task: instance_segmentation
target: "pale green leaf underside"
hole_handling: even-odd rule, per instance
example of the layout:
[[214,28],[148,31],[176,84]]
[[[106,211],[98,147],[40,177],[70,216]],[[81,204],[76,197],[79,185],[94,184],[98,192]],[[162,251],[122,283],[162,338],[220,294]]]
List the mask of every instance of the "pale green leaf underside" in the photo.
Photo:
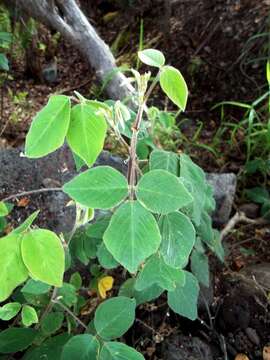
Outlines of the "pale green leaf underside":
[[8,321],[17,315],[21,308],[21,304],[17,302],[11,302],[13,303],[8,303],[0,307],[0,319],[4,321]]
[[73,199],[83,205],[91,208],[102,209],[109,209],[119,204],[128,194],[128,184],[126,178],[118,171],[108,166],[100,166],[88,170],[82,173],[63,186],[63,191],[66,193]]
[[189,256],[195,243],[195,230],[193,225],[187,216],[179,212],[175,212],[161,217],[159,222],[162,239],[160,251],[165,261],[168,265],[173,267],[180,268],[185,267],[188,261]]
[[180,168],[179,159],[178,155],[172,152],[160,150],[155,150],[151,153],[150,158],[150,170],[162,169],[167,171],[171,173],[176,176],[179,176],[179,170]]
[[137,201],[127,201],[118,208],[112,217],[109,225],[104,234],[103,238],[105,245],[114,258],[130,272],[133,273],[137,271],[139,265],[148,257],[157,251],[160,244],[161,238],[158,226],[153,215],[148,211]]
[[195,275],[199,282],[207,287],[209,286],[209,269],[208,258],[206,254],[194,249],[191,256],[191,270],[194,275]]
[[191,160],[190,157],[184,154],[180,154],[180,177],[191,184],[191,192],[195,203],[191,204],[192,212],[192,218],[197,226],[200,224],[201,215],[205,204],[205,200],[206,180],[205,175],[202,169]]
[[111,254],[107,249],[104,243],[102,242],[99,247],[97,253],[97,257],[100,265],[105,269],[111,269],[115,268],[119,265],[117,261],[115,260]]
[[107,126],[106,122],[103,116],[94,111],[93,107],[89,105],[85,104],[78,104],[72,108],[71,115],[71,120],[69,129],[67,135],[67,141],[69,145],[73,152],[83,159],[88,166],[89,167],[93,165],[103,148],[106,134]]
[[129,278],[120,287],[118,295],[121,296],[126,296],[131,298],[135,298],[137,306],[153,300],[159,297],[164,291],[165,290],[161,288],[156,285],[153,285],[142,291],[139,291],[135,289],[136,278]]
[[122,336],[132,325],[135,319],[135,315],[136,301],[127,297],[119,296],[107,300],[100,304],[97,309],[95,313],[94,324],[97,332],[100,337],[106,340],[116,339]]
[[185,274],[182,270],[171,267],[165,263],[162,256],[158,255],[154,255],[148,259],[138,276],[135,287],[136,290],[141,291],[148,288],[154,284],[155,284],[164,289],[169,291],[173,291],[176,287],[176,284],[183,286],[185,281]]
[[33,213],[20,225],[11,232],[17,234],[21,233],[25,231],[30,227],[37,217],[39,213],[39,210],[38,210]]
[[175,68],[171,66],[164,66],[161,71],[160,78],[160,83],[161,87],[164,92],[172,102],[178,106],[183,112],[186,107],[188,95],[188,89],[185,81],[180,71]]
[[102,348],[100,353],[99,360],[144,360],[144,359],[143,355],[142,355],[134,349],[130,347],[125,344],[117,342],[105,342]]
[[165,58],[163,54],[159,50],[153,49],[147,49],[138,52],[138,56],[141,61],[142,62],[147,65],[160,68],[161,67],[165,64]]
[[6,300],[11,294],[14,289],[28,278],[28,273],[27,269],[24,264],[21,254],[20,245],[21,247],[21,236],[16,234],[11,234],[7,236],[0,239],[0,247],[1,251],[0,256],[0,269],[1,267],[0,276],[0,302]]
[[28,158],[38,158],[46,155],[54,151],[63,145],[65,137],[67,133],[70,121],[70,110],[71,106],[69,97],[61,95],[50,96],[48,104],[39,112],[33,120],[29,131],[26,138],[25,153]]
[[36,230],[32,230],[24,234],[22,240],[21,248],[23,260],[31,276],[34,280],[38,280],[50,285],[58,287],[62,286],[65,259],[64,250],[60,240],[53,232],[43,229],[38,229]]
[[143,205],[154,213],[167,214],[174,211],[179,209],[191,203],[193,199],[181,181],[175,176],[168,172],[164,170],[153,170],[143,175],[139,182],[137,186],[136,194],[138,199]]
[[182,316],[189,318],[191,320],[195,320],[197,317],[197,304],[199,292],[199,287],[197,279],[189,272],[185,271],[186,279],[184,286],[177,286],[175,290],[168,292],[168,303],[171,309],[175,312]]
[[99,343],[97,339],[91,335],[89,334],[81,334],[83,335],[78,335],[74,336],[64,345],[63,350],[61,357],[61,360],[72,360],[76,359],[85,360],[92,360],[96,359],[99,348]]
[[28,327],[32,325],[38,323],[38,317],[35,309],[31,306],[27,305],[23,305],[22,312],[22,322],[24,326]]

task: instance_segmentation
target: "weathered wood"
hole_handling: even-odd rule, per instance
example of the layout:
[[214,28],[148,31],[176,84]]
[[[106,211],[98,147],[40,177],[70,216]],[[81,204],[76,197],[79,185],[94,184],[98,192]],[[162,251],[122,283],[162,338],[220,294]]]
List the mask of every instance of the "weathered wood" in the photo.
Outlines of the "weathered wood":
[[[94,28],[89,22],[77,4],[75,0],[16,0],[18,6],[30,16],[49,27],[53,28],[63,35],[63,37],[75,46],[86,58],[89,63],[95,70],[100,81],[106,84],[106,90],[109,96],[114,99],[123,99],[129,97],[133,91],[133,87],[126,81],[126,77],[120,72],[117,69],[114,58],[109,48],[96,32]],[[15,0],[10,0],[15,3]]]

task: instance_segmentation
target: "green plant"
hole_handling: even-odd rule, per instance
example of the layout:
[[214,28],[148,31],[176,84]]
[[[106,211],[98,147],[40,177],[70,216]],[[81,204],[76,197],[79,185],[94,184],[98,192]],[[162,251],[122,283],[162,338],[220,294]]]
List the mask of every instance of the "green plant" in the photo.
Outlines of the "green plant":
[[[155,299],[167,290],[169,307],[175,312],[192,320],[197,319],[197,302],[199,291],[199,283],[209,286],[209,275],[206,247],[210,248],[223,261],[223,250],[218,234],[212,229],[210,213],[215,207],[211,187],[207,184],[204,173],[187,155],[159,150],[151,152],[147,172],[140,169],[136,151],[138,139],[144,135],[144,118],[147,102],[155,86],[159,83],[163,91],[179,109],[185,110],[188,95],[186,83],[178,70],[165,64],[165,57],[157,50],[150,49],[139,52],[140,61],[159,70],[149,88],[150,73],[141,75],[133,69],[136,85],[133,102],[138,108],[133,119],[133,112],[121,102],[103,102],[88,100],[76,93],[77,99],[55,94],[34,119],[26,139],[25,155],[31,158],[46,156],[67,142],[75,157],[77,168],[86,164],[89,168],[64,185],[51,191],[63,191],[70,196],[76,207],[76,222],[72,234],[58,236],[51,231],[31,227],[37,212],[6,236],[0,239],[1,256],[0,301],[6,301],[12,293],[12,301],[0,308],[0,318],[6,320],[17,316],[15,324],[23,323],[24,327],[12,327],[0,333],[0,353],[12,353],[29,348],[23,358],[73,359],[79,357],[85,359],[143,359],[142,355],[132,348],[117,341],[132,325],[135,320],[136,305]],[[102,150],[108,127],[127,148],[129,155],[127,177],[109,166],[92,167]],[[118,293],[114,289],[114,297],[93,306],[90,323],[85,324],[79,317],[87,301],[80,291],[84,288],[98,291],[102,299],[113,286],[113,277],[107,273],[120,266],[124,268],[124,280]],[[63,281],[64,273],[75,259],[90,267],[91,283],[83,282],[79,272],[73,272],[69,283]],[[102,213],[88,224],[93,217],[94,209],[100,209]],[[1,202],[2,216],[7,214],[6,203]],[[84,330],[84,334],[76,335],[78,325]],[[62,334],[54,336],[61,327],[65,329]],[[28,328],[32,324],[36,324],[34,328]]]
[[[214,106],[213,109],[221,106],[221,117],[222,121],[221,128],[225,131],[224,129],[229,130],[230,135],[230,139],[229,143],[232,148],[235,146],[239,146],[239,137],[241,137],[245,146],[245,171],[247,175],[251,175],[257,172],[261,173],[266,178],[269,173],[270,167],[269,163],[270,145],[270,119],[269,114],[270,104],[269,89],[266,92],[250,104],[233,101],[224,101]],[[244,110],[243,118],[237,123],[225,119],[224,110],[224,106],[232,106]],[[269,62],[266,63],[266,76],[268,84],[268,88],[270,85],[270,75]]]
[[269,191],[262,187],[253,187],[255,188],[247,189],[245,191],[246,198],[256,203],[261,205],[261,216],[269,218],[270,212],[270,196]]

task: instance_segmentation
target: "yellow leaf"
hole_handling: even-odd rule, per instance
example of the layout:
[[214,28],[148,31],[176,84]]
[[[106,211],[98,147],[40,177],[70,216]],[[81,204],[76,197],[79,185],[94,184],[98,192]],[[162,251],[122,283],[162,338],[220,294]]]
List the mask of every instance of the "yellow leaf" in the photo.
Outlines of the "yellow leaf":
[[238,354],[235,358],[235,360],[249,360],[248,356],[244,354]]
[[110,276],[106,276],[102,278],[98,281],[98,288],[99,294],[102,299],[105,299],[106,297],[106,292],[112,289],[114,281],[114,278]]
[[270,360],[270,346],[264,346],[263,351],[263,360]]

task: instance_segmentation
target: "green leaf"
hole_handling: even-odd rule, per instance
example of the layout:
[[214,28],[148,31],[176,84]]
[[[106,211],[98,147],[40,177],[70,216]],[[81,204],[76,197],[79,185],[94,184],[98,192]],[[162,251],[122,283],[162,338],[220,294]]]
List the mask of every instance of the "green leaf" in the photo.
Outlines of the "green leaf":
[[194,200],[193,204],[191,204],[192,212],[192,218],[195,224],[199,225],[200,223],[202,212],[204,208],[206,195],[205,191],[207,186],[206,181],[205,175],[202,169],[191,160],[190,157],[184,154],[180,154],[180,177],[188,183],[190,184],[191,188],[190,190]]
[[209,287],[209,270],[208,257],[203,253],[195,249],[194,249],[191,256],[191,270],[194,275],[195,275],[199,282],[207,287]]
[[4,321],[8,321],[13,318],[17,315],[21,308],[21,304],[17,302],[12,302],[14,303],[8,303],[1,307],[0,308],[0,319]]
[[23,260],[30,274],[35,280],[39,280],[47,284],[58,287],[62,286],[65,263],[65,259],[64,250],[60,240],[54,233],[48,230],[40,229],[32,230],[24,234],[22,240],[21,248]]
[[71,120],[69,129],[67,135],[67,141],[72,151],[85,161],[85,162],[89,167],[93,165],[103,148],[106,134],[107,126],[106,122],[103,116],[93,109],[93,107],[85,103],[83,104],[79,104],[73,107],[71,113]]
[[0,239],[0,247],[1,251],[0,256],[0,285],[0,302],[6,300],[10,295],[15,288],[22,283],[28,278],[28,273],[27,269],[24,264],[21,254],[20,245],[21,247],[21,236],[14,234],[10,234]]
[[64,316],[63,312],[51,312],[44,317],[41,322],[41,327],[42,333],[46,335],[46,336],[54,334],[54,333],[60,329],[61,329],[63,321],[64,321]]
[[209,214],[205,211],[203,211],[201,215],[201,219],[200,224],[196,229],[198,234],[202,241],[206,244],[211,248],[213,246],[214,242],[214,234],[212,226],[212,219]]
[[187,216],[179,212],[175,212],[162,217],[159,221],[162,238],[160,249],[165,261],[168,265],[173,267],[180,268],[186,266],[190,254],[195,243],[195,230],[193,225]]
[[256,203],[260,204],[264,204],[265,202],[269,201],[270,195],[269,197],[269,193],[265,188],[261,187],[253,187],[255,188],[247,189],[245,192],[248,199],[255,202]]
[[119,204],[128,194],[128,184],[126,178],[118,171],[108,166],[99,166],[82,173],[64,185],[63,190],[66,193],[73,199],[83,205],[91,208],[104,209],[109,209]]
[[160,80],[160,84],[163,91],[173,103],[177,105],[183,112],[186,107],[188,95],[188,90],[187,85],[180,71],[175,68],[171,66],[165,66],[161,69]]
[[139,291],[146,289],[154,284],[158,285],[159,287],[169,291],[173,291],[176,287],[176,285],[183,286],[185,281],[185,275],[184,271],[171,267],[164,262],[163,258],[159,255],[154,255],[148,259],[143,268],[139,274],[136,282],[135,289]]
[[75,304],[76,304],[77,300],[77,296],[76,289],[73,285],[68,283],[64,283],[62,287],[58,290],[58,294],[60,298],[61,296],[61,302],[63,302],[66,306],[70,307]]
[[216,203],[213,195],[214,191],[213,187],[209,184],[206,184],[205,193],[205,197],[204,210],[209,213],[211,213],[215,210],[216,206]]
[[169,113],[165,111],[160,111],[158,121],[163,127],[167,128],[171,128],[175,125],[176,121],[176,120],[173,114]]
[[23,232],[29,229],[30,227],[37,217],[40,211],[38,210],[33,213],[19,226],[12,231],[12,233],[14,233],[18,234]]
[[27,305],[23,305],[22,312],[22,322],[24,326],[28,327],[32,325],[33,324],[38,323],[38,317],[35,309],[31,306]]
[[99,348],[99,343],[97,339],[91,335],[89,334],[81,334],[83,335],[78,335],[74,336],[64,345],[61,360],[73,360],[77,359],[84,360],[93,360],[97,358],[97,356]]
[[193,199],[181,181],[175,176],[168,172],[164,170],[152,170],[141,177],[137,186],[136,194],[138,199],[143,205],[154,213],[167,214],[185,206],[192,202]]
[[151,153],[150,158],[150,170],[162,169],[167,171],[171,173],[176,176],[179,176],[179,171],[180,167],[179,158],[175,153],[161,150],[155,150]]
[[108,299],[99,305],[95,313],[94,324],[97,332],[100,337],[106,340],[116,339],[122,336],[132,325],[135,319],[135,312],[136,304],[135,300],[126,297],[122,297],[118,296],[118,297]]
[[16,352],[25,350],[34,340],[37,334],[37,331],[33,329],[29,328],[10,328],[0,332],[0,353],[16,353]]
[[0,217],[2,217],[8,215],[9,211],[5,203],[1,201],[0,204]]
[[50,290],[51,286],[40,281],[36,281],[32,279],[29,279],[26,283],[21,290],[21,292],[29,294],[37,295],[46,294]]
[[128,201],[119,207],[112,216],[110,223],[104,234],[103,238],[105,245],[114,258],[116,260],[132,273],[136,272],[139,265],[148,257],[157,251],[160,244],[161,238],[158,226],[153,215],[140,205],[139,201]]
[[221,240],[220,234],[218,230],[214,229],[213,234],[213,241],[212,246],[209,246],[212,251],[214,252],[221,262],[224,262],[224,256],[225,258],[224,249]]
[[82,279],[80,273],[77,271],[73,273],[70,278],[70,281],[69,281],[71,285],[73,285],[76,290],[79,290],[81,288],[82,284]]
[[160,51],[153,49],[147,49],[138,52],[138,56],[142,63],[146,64],[147,65],[160,68],[161,67],[165,64],[165,59],[164,55]]
[[105,232],[109,224],[111,217],[112,216],[104,215],[106,216],[99,217],[95,222],[90,224],[87,228],[86,233],[90,238],[93,238],[102,239]]
[[142,355],[134,349],[122,343],[116,342],[105,342],[101,350],[99,360],[144,360],[144,359],[143,355]]
[[5,54],[1,53],[0,54],[0,70],[9,71],[9,62]]
[[7,225],[7,222],[5,218],[4,217],[0,217],[0,236],[4,235],[3,233]]
[[185,272],[186,274],[186,280],[184,286],[177,286],[175,290],[171,292],[168,292],[168,304],[172,310],[182,316],[186,317],[191,320],[195,320],[197,317],[197,304],[199,292],[199,287],[197,279],[189,272]]
[[97,252],[97,256],[99,263],[103,268],[107,269],[111,269],[116,268],[119,264],[113,257],[109,251],[107,249],[104,243],[102,242],[99,247]]
[[270,63],[268,59],[266,66],[266,76],[269,87],[270,85]]
[[135,289],[136,279],[134,278],[129,278],[122,284],[119,290],[118,296],[124,296],[132,298],[135,298],[137,306],[144,303],[151,301],[159,297],[164,291],[165,290],[156,285],[153,285],[142,291],[139,291]]
[[28,158],[37,158],[42,157],[54,151],[63,145],[68,129],[70,120],[70,101],[69,97],[62,95],[55,95],[50,97],[47,105],[37,114],[33,120],[29,131],[26,137],[25,153]]
[[4,43],[9,44],[12,42],[12,34],[8,32],[2,32],[1,30],[0,35],[0,46],[2,46],[6,44]]
[[61,356],[63,347],[66,344],[70,337],[70,335],[66,333],[59,335],[49,339],[45,341],[37,347],[33,347],[29,349],[25,355],[23,356],[23,360],[61,360]]

